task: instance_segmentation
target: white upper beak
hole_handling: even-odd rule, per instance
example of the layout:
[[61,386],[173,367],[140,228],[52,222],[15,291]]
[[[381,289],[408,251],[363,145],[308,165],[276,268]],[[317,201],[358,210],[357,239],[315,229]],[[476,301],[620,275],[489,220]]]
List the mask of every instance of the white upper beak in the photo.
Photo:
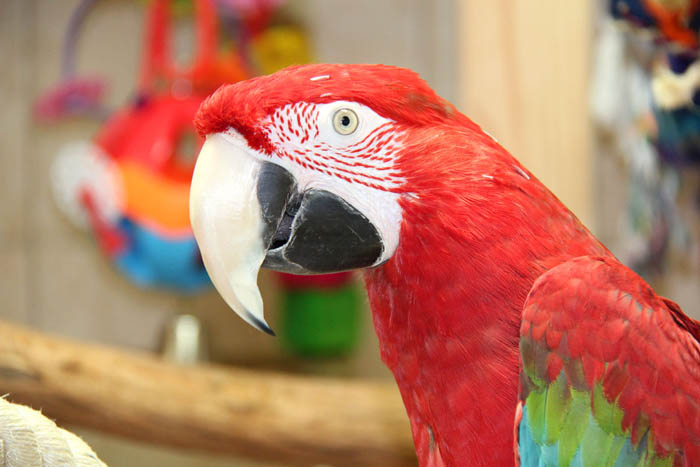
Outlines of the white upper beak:
[[214,134],[207,137],[198,157],[192,180],[190,196],[190,221],[206,268],[213,283],[228,305],[250,325],[274,335],[264,319],[262,298],[257,285],[257,275],[266,253],[262,237],[264,225],[256,190],[257,182],[262,163],[249,154],[247,144],[242,140],[233,140],[221,134]]

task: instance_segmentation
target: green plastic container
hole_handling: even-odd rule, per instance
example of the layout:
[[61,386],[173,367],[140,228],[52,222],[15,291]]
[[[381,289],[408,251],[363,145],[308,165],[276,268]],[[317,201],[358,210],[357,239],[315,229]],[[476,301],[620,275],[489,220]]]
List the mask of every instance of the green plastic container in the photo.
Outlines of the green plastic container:
[[337,288],[316,288],[289,290],[284,293],[282,298],[281,333],[281,341],[285,348],[292,353],[303,356],[314,357],[335,357],[348,355],[356,348],[361,324],[361,295],[356,283],[352,282]]

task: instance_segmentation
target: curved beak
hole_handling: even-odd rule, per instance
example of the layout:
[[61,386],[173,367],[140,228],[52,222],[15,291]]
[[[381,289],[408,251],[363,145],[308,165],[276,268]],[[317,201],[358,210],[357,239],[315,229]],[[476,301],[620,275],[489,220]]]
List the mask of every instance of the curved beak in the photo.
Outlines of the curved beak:
[[256,189],[256,183],[262,164],[248,154],[243,145],[233,144],[222,135],[216,134],[208,137],[200,151],[193,175],[190,194],[190,218],[195,238],[199,246],[204,264],[214,285],[229,306],[247,322],[258,329],[274,335],[264,319],[262,298],[257,285],[257,274],[267,252],[262,239],[263,224]]
[[196,163],[190,193],[190,215],[193,231],[201,252],[204,264],[216,288],[229,306],[247,322],[258,329],[274,335],[264,319],[262,298],[257,286],[257,275],[260,267],[297,274],[314,274],[335,272],[372,266],[382,257],[383,245],[378,231],[364,215],[340,197],[326,190],[310,188],[301,191],[293,175],[281,166],[257,159],[241,136],[215,134],[207,137]]

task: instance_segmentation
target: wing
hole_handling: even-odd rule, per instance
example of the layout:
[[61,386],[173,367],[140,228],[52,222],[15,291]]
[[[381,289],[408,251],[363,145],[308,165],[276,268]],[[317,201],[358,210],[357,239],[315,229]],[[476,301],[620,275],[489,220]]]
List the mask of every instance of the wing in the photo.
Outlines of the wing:
[[639,465],[700,466],[700,324],[684,315],[675,303],[657,296],[639,276],[612,258],[580,257],[553,268],[536,280],[524,305],[520,337],[521,370],[520,395],[515,427],[516,455],[522,466],[553,465]]

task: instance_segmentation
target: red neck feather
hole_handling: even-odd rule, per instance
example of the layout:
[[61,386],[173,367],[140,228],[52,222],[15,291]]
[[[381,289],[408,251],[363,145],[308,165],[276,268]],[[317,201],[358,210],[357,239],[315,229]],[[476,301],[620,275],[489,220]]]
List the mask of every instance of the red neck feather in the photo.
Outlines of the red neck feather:
[[534,280],[547,269],[570,258],[590,254],[603,255],[610,254],[549,191],[501,147],[477,128],[458,122],[440,127],[413,131],[402,156],[403,174],[411,174],[407,184],[416,190],[402,199],[404,214],[399,248],[386,264],[366,273],[366,281],[383,359],[395,375],[410,417],[419,458],[427,460],[438,446],[440,457],[449,465],[471,458],[470,465],[507,465],[513,462],[513,421],[517,395],[518,367],[518,337],[521,307]]

